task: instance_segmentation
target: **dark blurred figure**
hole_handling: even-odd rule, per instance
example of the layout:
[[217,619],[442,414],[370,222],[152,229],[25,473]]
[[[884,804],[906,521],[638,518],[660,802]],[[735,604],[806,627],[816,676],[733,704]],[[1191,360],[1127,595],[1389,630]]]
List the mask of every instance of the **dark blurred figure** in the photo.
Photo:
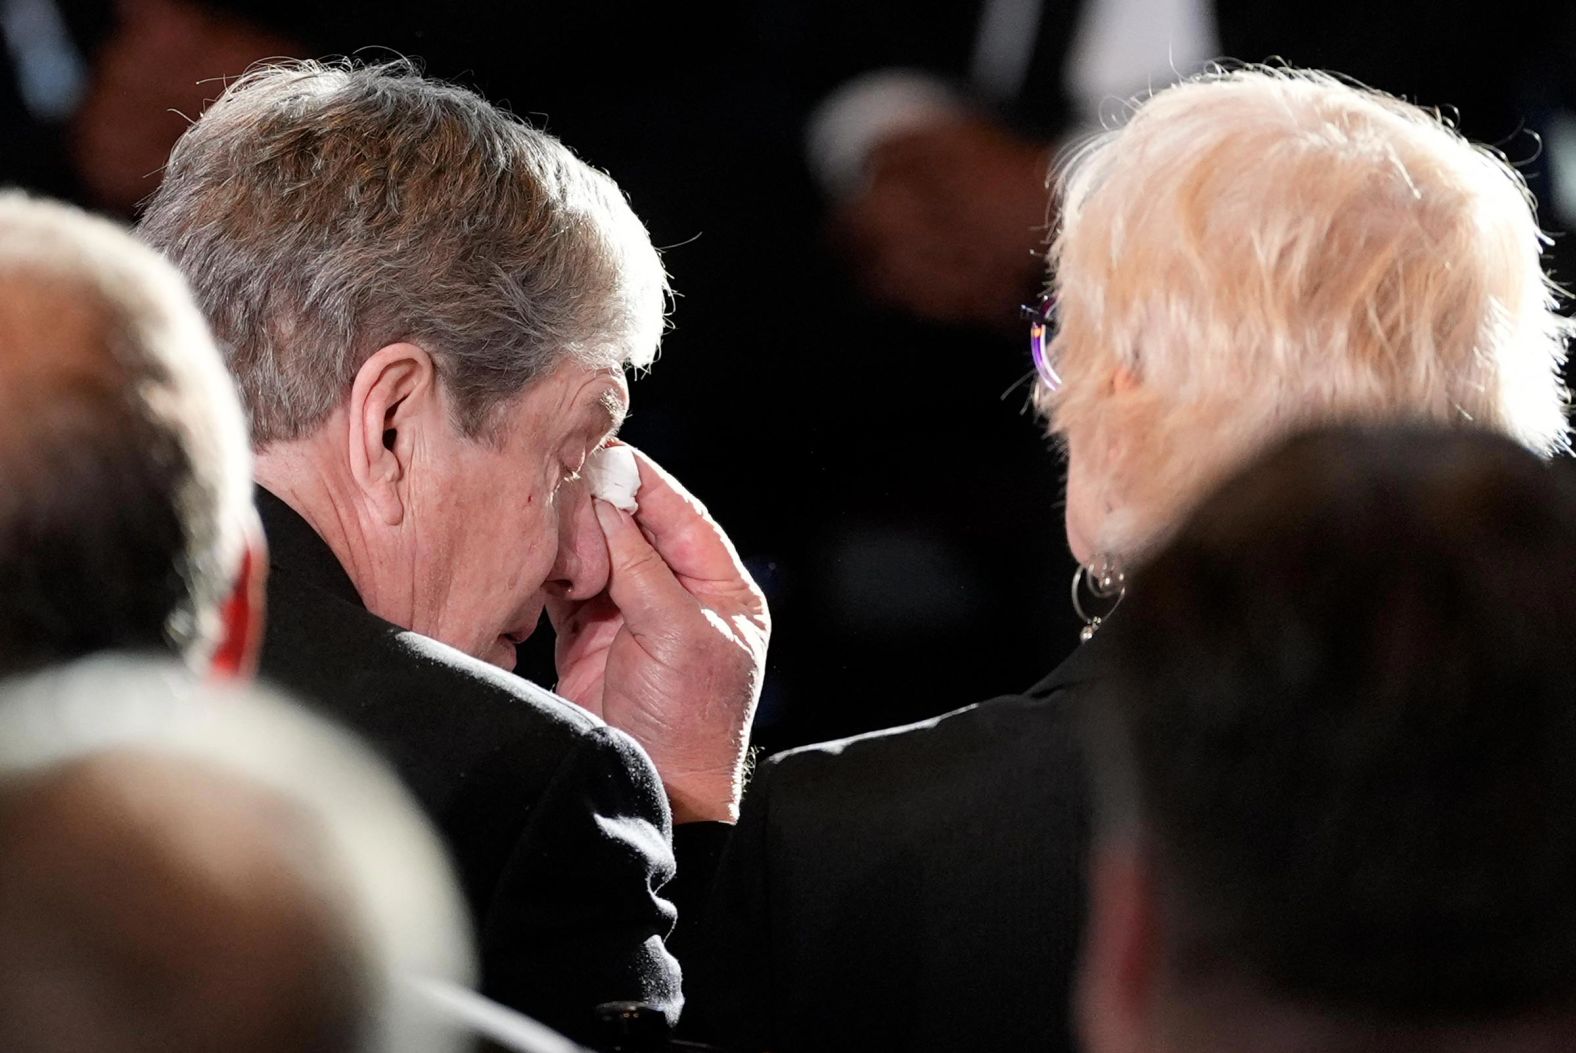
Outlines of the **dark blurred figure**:
[[308,21],[302,4],[250,5],[211,0],[3,0],[0,11],[0,129],[7,147],[0,155],[0,183],[19,185],[130,219],[140,200],[156,188],[164,160],[181,132],[222,89],[225,78],[236,77],[261,58],[304,55],[309,31],[336,24],[333,15]]
[[1552,1051],[1569,1049],[1576,1018],[1576,770],[1569,761],[1576,747],[1576,480],[1501,437],[1419,431],[1318,432],[1292,441],[1224,486],[1199,508],[1150,565],[1112,632],[1113,677],[1088,701],[1097,817],[1079,1016],[1089,1051]]
[[1544,201],[1546,223],[1552,187],[1538,141],[1560,110],[1576,107],[1568,73],[1570,48],[1576,45],[1576,17],[1567,6],[1532,0],[1490,4],[1477,0],[1387,0],[1379,5],[1307,0],[1269,6],[1242,0],[986,0],[958,5],[942,21],[908,19],[882,0],[800,6],[801,34],[815,34],[819,61],[802,65],[799,82],[806,104],[814,104],[808,142],[811,162],[831,196],[831,219],[854,280],[874,299],[920,319],[1000,329],[1038,278],[1032,248],[1052,224],[1035,188],[1045,182],[1052,150],[1123,116],[1124,100],[1198,71],[1207,61],[1276,62],[1338,72],[1373,87],[1456,114],[1464,135],[1503,147]]
[[461,1050],[465,1032],[430,1004],[422,984],[464,985],[472,973],[472,953],[459,895],[433,834],[389,773],[352,739],[258,689],[202,687],[171,663],[104,656],[5,683],[0,692],[0,1045],[10,1053],[195,1053],[222,1049],[242,1053],[436,1053]]
[[183,656],[192,667],[233,674],[250,671],[260,632],[261,533],[250,496],[250,459],[241,407],[209,333],[182,278],[162,258],[110,223],[64,206],[11,193],[0,195],[0,673],[15,672],[111,648]]
[[85,96],[90,72],[87,58],[110,27],[110,0],[5,0],[0,5],[0,143],[0,184],[20,186],[56,197],[78,200],[83,192],[70,157],[68,129],[72,118]]
[[72,121],[70,140],[72,164],[87,201],[97,208],[130,217],[140,202],[157,188],[164,163],[179,136],[223,90],[225,84],[261,59],[304,56],[306,43],[275,28],[274,20],[205,0],[116,0],[112,29],[91,53],[91,67],[83,99]]

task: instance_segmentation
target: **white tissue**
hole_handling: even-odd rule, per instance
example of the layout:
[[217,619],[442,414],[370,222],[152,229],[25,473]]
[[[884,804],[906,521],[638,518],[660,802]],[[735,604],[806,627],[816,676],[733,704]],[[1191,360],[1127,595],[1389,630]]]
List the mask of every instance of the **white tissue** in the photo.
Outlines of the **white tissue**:
[[626,445],[616,445],[601,448],[591,453],[586,460],[585,471],[591,493],[621,509],[632,513],[638,510],[636,496],[642,483],[633,449]]

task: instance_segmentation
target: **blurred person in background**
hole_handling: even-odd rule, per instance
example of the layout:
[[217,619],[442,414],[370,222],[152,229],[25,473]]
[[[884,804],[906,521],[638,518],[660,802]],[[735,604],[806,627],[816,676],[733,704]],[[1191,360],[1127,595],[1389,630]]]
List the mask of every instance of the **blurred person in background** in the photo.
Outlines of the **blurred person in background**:
[[115,225],[67,206],[10,192],[0,195],[0,674],[24,671],[100,651],[117,650],[181,656],[194,668],[230,675],[251,671],[261,632],[262,537],[252,501],[245,423],[233,385],[184,281],[167,262]]
[[1326,420],[1423,421],[1498,431],[1545,457],[1567,448],[1566,396],[1558,377],[1568,330],[1539,262],[1540,235],[1519,176],[1496,157],[1412,105],[1314,73],[1252,69],[1195,78],[1140,103],[1128,124],[1089,143],[1064,174],[1049,293],[1030,326],[1040,405],[1067,457],[1065,536],[1079,567],[1072,583],[1087,642],[1033,688],[911,726],[783,753],[764,764],[753,781],[709,908],[710,948],[692,972],[692,1009],[712,1033],[741,1048],[786,1050],[1071,1048],[1067,1001],[1082,910],[1087,801],[1072,729],[1071,701],[1101,676],[1104,619],[1119,619],[1126,572],[1157,547],[1207,488],[1293,428]]
[[825,191],[837,248],[848,256],[849,276],[873,299],[921,319],[1000,330],[1038,278],[1034,248],[1051,225],[1043,188],[1054,148],[1122,118],[1125,99],[1163,88],[1217,60],[1280,61],[1307,68],[1331,68],[1378,89],[1459,115],[1464,135],[1505,148],[1540,193],[1547,223],[1554,186],[1538,143],[1560,111],[1576,106],[1567,72],[1569,48],[1576,46],[1576,14],[1533,0],[1488,5],[1478,0],[1394,0],[1359,6],[1336,0],[1286,3],[1270,11],[1242,0],[984,0],[956,5],[943,22],[896,18],[885,0],[861,0],[831,9],[808,3],[799,18],[821,27],[832,48],[801,74],[803,91],[818,98],[806,128],[807,159]]
[[224,78],[238,76],[257,60],[305,54],[303,37],[339,21],[332,11],[309,19],[304,5],[285,0],[270,6],[207,0],[0,0],[0,124],[9,146],[0,162],[0,182],[14,183],[127,219],[154,188],[170,147],[204,105],[222,90]]
[[1208,497],[1140,573],[1141,584],[1110,627],[1110,679],[1085,700],[1096,829],[1089,867],[1090,921],[1080,973],[1079,1026],[1089,1053],[1152,1051],[1551,1051],[1567,1049],[1576,1019],[1576,833],[1576,773],[1568,761],[1576,746],[1576,477],[1491,434],[1411,429],[1319,432],[1294,439]]
[[[300,63],[261,67],[230,86],[180,140],[138,230],[186,274],[222,342],[248,411],[272,563],[261,673],[367,735],[390,758],[446,836],[478,924],[485,990],[574,1036],[592,1031],[598,1003],[648,1001],[674,1020],[681,1004],[679,968],[664,945],[674,923],[670,821],[688,879],[702,888],[717,845],[737,813],[742,766],[769,633],[765,602],[719,527],[673,478],[642,457],[637,511],[593,500],[581,474],[590,455],[614,437],[630,405],[624,367],[650,364],[663,328],[667,279],[645,230],[612,180],[579,161],[563,144],[462,89],[422,78],[408,64]],[[557,631],[557,675],[564,699],[508,673],[546,608]]]
[[465,1033],[421,996],[426,987],[467,985],[475,969],[464,906],[437,839],[391,773],[351,737],[260,688],[201,684],[173,662],[105,654],[0,683],[0,1046],[13,1053],[234,1051],[241,1053],[439,1053],[467,1048]]

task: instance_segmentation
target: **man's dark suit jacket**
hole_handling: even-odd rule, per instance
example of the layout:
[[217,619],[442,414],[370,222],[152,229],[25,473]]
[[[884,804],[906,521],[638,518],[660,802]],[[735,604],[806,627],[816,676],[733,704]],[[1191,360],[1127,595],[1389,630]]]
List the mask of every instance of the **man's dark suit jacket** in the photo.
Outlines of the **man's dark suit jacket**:
[[1086,795],[1076,746],[1074,698],[1094,678],[1102,642],[1097,636],[1023,696],[1002,697],[911,726],[789,751],[763,764],[746,796],[741,821],[721,861],[705,926],[704,955],[688,964],[690,1007],[695,1032],[741,1050],[852,1051],[1064,1050],[1071,1048],[1068,995],[1080,931],[1087,838]]
[[595,1034],[593,1007],[608,1000],[648,1000],[675,1018],[682,1003],[679,968],[663,944],[675,923],[675,908],[657,894],[675,872],[668,805],[650,758],[629,737],[539,687],[369,614],[336,557],[306,522],[277,497],[259,489],[257,499],[270,549],[267,623],[259,674],[370,740],[396,768],[445,840],[470,906],[482,961],[484,993],[582,1041]]

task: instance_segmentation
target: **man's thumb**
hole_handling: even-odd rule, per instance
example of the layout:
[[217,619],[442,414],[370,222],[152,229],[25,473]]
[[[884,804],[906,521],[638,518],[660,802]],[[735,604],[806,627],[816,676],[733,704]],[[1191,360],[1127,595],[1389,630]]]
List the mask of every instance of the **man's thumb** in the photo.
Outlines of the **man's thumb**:
[[609,555],[609,596],[623,614],[628,627],[638,634],[655,631],[661,628],[662,622],[695,602],[643,534],[631,515],[600,499],[593,499],[594,511],[607,543]]

